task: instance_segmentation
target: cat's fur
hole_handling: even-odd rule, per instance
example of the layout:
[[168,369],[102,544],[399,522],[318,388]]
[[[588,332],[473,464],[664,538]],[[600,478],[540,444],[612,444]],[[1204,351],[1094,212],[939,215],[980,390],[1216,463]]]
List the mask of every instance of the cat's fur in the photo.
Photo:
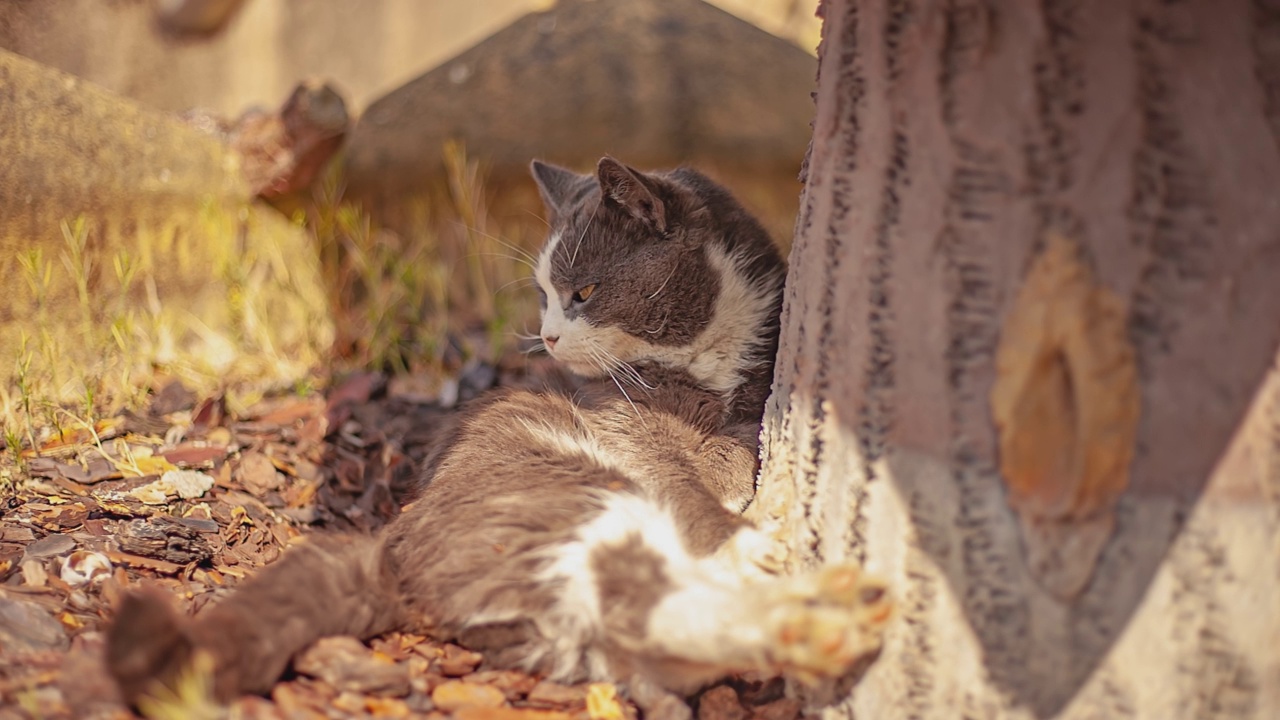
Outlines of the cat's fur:
[[739,515],[753,495],[759,425],[776,351],[784,265],[765,232],[725,190],[691,169],[647,175],[605,157],[592,177],[536,162],[532,168],[548,210],[551,232],[534,271],[544,302],[542,334],[554,357],[592,380],[575,395],[500,390],[471,405],[429,464],[422,494],[377,536],[313,537],[192,621],[177,618],[154,593],[127,597],[109,634],[108,662],[127,699],[134,700],[156,680],[167,682],[196,648],[208,651],[215,661],[218,697],[269,690],[296,653],[323,635],[348,634],[366,637],[399,628],[433,632],[483,651],[491,665],[526,668],[559,680],[610,679],[626,683],[635,699],[652,715],[687,715],[687,709],[661,688],[685,693],[736,670],[791,671],[807,677],[838,675],[877,647],[888,604],[881,587],[845,565],[798,577],[776,577],[777,548]]

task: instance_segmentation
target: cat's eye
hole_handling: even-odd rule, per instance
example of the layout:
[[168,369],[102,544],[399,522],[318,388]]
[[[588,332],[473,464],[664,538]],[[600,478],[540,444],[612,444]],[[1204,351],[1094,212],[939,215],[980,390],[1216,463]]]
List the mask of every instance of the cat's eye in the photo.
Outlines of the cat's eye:
[[573,294],[573,301],[579,303],[584,302],[591,297],[596,287],[596,283],[592,283],[581,288]]

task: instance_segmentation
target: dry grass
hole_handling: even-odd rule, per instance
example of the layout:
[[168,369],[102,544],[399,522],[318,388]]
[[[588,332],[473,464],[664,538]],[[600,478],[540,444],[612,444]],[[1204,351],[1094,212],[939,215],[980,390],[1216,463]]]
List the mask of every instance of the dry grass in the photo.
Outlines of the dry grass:
[[[471,357],[495,361],[537,317],[530,286],[530,261],[543,233],[541,223],[524,213],[515,222],[495,220],[482,166],[456,145],[445,149],[446,181],[406,203],[408,221],[394,229],[376,224],[361,208],[344,200],[340,169],[333,170],[315,192],[314,200],[292,218],[313,236],[325,297],[321,300],[336,328],[330,358],[313,357],[305,366],[283,346],[271,297],[258,291],[264,279],[295,260],[267,252],[220,255],[209,272],[227,291],[222,326],[237,329],[231,338],[189,313],[166,303],[150,276],[156,270],[124,250],[95,254],[95,223],[81,215],[62,222],[63,246],[53,258],[37,247],[18,259],[23,283],[31,299],[32,314],[15,347],[0,353],[0,433],[10,462],[23,463],[19,449],[31,449],[63,430],[70,416],[87,423],[144,404],[151,388],[163,379],[175,377],[202,393],[224,392],[232,410],[246,407],[265,393],[288,389],[288,377],[299,391],[330,371],[372,367],[394,373],[447,375]],[[242,236],[238,246],[253,246],[254,227],[211,205],[200,212],[193,238]],[[182,337],[199,336],[202,352],[195,354],[183,350]],[[11,468],[0,474],[0,494],[14,475]]]
[[[107,274],[95,267],[96,257],[88,250],[92,224],[82,215],[61,223],[64,244],[56,263],[37,245],[18,258],[22,277],[33,301],[31,321],[22,332],[13,356],[0,359],[12,362],[8,383],[0,384],[0,414],[5,444],[10,449],[35,446],[41,433],[60,432],[68,410],[93,419],[105,405],[125,406],[135,404],[147,391],[146,385],[138,382],[143,331],[140,324],[144,312],[130,300],[139,264],[123,249],[112,255],[110,266],[114,291],[108,294],[91,291],[91,277]],[[54,310],[55,287],[58,282],[72,286],[74,308]],[[59,332],[56,324],[71,322],[78,327],[70,332]],[[77,337],[81,342],[72,348],[67,337]]]
[[[359,207],[343,201],[339,172],[331,173],[317,193],[317,200],[302,217],[317,239],[325,280],[331,292],[330,306],[338,327],[334,361],[341,367],[373,367],[403,374],[446,371],[462,354],[495,361],[536,315],[530,283],[532,259],[542,235],[528,217],[522,222],[500,223],[491,212],[483,168],[457,144],[445,148],[446,183],[404,203],[406,221],[399,230],[375,224]],[[468,342],[468,336],[478,327],[485,328],[484,343]]]

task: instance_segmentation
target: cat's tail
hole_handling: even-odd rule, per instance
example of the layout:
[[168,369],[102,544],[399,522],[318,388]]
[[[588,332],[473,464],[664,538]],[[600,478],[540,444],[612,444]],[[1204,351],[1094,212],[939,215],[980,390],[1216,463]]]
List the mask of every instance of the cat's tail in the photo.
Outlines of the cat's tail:
[[121,603],[107,637],[107,664],[126,701],[132,705],[142,696],[174,689],[183,673],[200,671],[192,665],[197,653],[205,653],[212,662],[214,698],[224,703],[243,693],[266,693],[286,668],[293,656],[316,640],[331,635],[354,635],[362,638],[386,632],[403,624],[405,613],[394,569],[386,563],[380,536],[319,536],[285,553],[282,558],[243,583],[230,596],[191,619],[178,615],[166,594],[154,588],[128,594]]

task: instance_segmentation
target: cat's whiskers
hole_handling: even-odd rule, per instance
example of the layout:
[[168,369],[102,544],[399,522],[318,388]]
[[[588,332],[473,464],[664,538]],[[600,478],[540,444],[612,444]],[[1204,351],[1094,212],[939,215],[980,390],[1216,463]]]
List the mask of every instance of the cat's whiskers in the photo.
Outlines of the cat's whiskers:
[[568,267],[572,268],[576,262],[576,258],[586,234],[589,230],[599,208],[603,202],[603,198],[593,209],[583,230],[579,237],[573,253],[569,261]]
[[643,417],[618,378],[611,370],[606,369],[610,378],[625,398],[635,414],[635,416],[642,429],[648,432],[649,429]]
[[519,263],[528,267],[531,271],[536,268],[530,261],[522,257],[496,252],[482,252],[478,251],[469,255],[472,257],[495,257]]
[[501,286],[494,291],[494,295],[518,283],[535,283],[534,279],[531,277],[520,277],[506,283]]
[[644,329],[647,334],[655,335],[659,334],[666,328],[670,315],[669,310],[664,316],[662,321],[660,325],[656,329],[652,330]]
[[597,340],[592,340],[592,345],[608,362],[610,367],[622,371],[625,377],[638,389],[653,390],[655,386],[648,384],[634,366],[627,362],[622,360],[606,348]]
[[512,330],[510,334],[519,340],[525,342],[531,342],[531,345],[520,352],[524,355],[529,356],[539,351],[542,351],[549,355],[551,354],[544,341],[540,333],[530,333],[527,329],[526,323],[523,331]]
[[596,367],[599,371],[612,376],[612,369],[607,361],[600,352],[600,348],[594,343],[588,342],[585,347],[590,363]]
[[600,353],[606,352],[602,346],[595,342],[587,344],[587,351],[593,362],[607,374],[631,407],[640,426],[647,432],[649,430],[644,418],[607,361]]
[[520,351],[522,354],[528,356],[540,350],[545,350],[545,344],[540,334],[532,334],[527,332],[512,331],[511,335],[521,341],[528,342],[532,342],[531,346]]
[[523,213],[534,218],[543,224],[549,230],[551,229],[551,225],[543,214],[536,213],[526,208],[523,209]]
[[474,233],[498,243],[515,253],[519,256],[499,256],[522,262],[531,268],[535,266],[536,262],[536,258],[529,252],[520,247],[497,236],[485,232],[477,228],[463,225],[470,233]]
[[678,267],[678,265],[673,264],[671,271],[657,290],[647,298],[650,300],[655,299],[666,287]]
[[637,420],[644,431],[648,432],[649,429],[642,414],[640,414],[638,409],[616,376],[611,371],[609,374],[611,379],[627,401],[630,406],[631,406]]
[[615,367],[622,371],[636,388],[645,389],[655,389],[653,385],[646,382],[643,375],[631,364],[601,347],[600,348],[609,359],[613,361]]
[[616,367],[623,372],[624,376],[628,378],[633,385],[638,389],[649,391],[656,389],[654,385],[649,384],[643,377],[639,371],[632,365],[613,356]]
[[632,378],[634,384],[639,388],[650,391],[656,389],[656,386],[649,384],[644,378],[640,371],[631,364],[616,357],[611,355],[616,363]]

